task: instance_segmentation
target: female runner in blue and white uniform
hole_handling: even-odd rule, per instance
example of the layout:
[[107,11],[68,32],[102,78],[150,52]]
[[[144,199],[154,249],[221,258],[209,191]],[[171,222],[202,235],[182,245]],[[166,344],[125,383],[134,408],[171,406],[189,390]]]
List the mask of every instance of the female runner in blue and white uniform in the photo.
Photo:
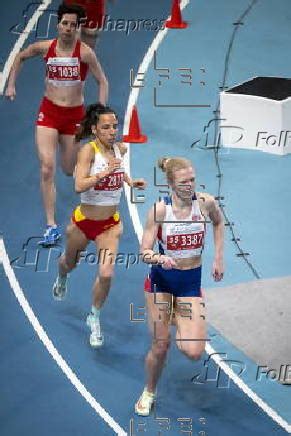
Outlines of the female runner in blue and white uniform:
[[99,266],[99,273],[93,287],[93,297],[92,310],[87,319],[87,324],[91,327],[90,341],[91,347],[100,347],[103,343],[103,337],[101,333],[99,317],[100,310],[108,295],[114,270],[115,259],[118,247],[119,239],[122,233],[122,225],[118,212],[118,208],[124,181],[133,187],[144,188],[146,183],[143,179],[131,180],[124,171],[123,164],[123,156],[126,151],[126,146],[116,142],[116,138],[118,126],[117,116],[113,110],[98,104],[88,106],[85,118],[82,123],[78,140],[94,135],[95,139],[83,145],[79,153],[77,163],[75,175],[75,191],[81,193],[81,203],[73,213],[71,221],[67,228],[66,252],[59,259],[59,273],[53,287],[53,298],[60,300],[64,298],[67,290],[67,275],[76,265],[82,252],[90,240],[94,241],[98,250],[102,252],[102,261]]
[[[155,399],[156,386],[162,370],[170,343],[170,331],[171,317],[174,312],[176,328],[176,342],[179,349],[187,356],[192,359],[199,359],[205,348],[206,326],[203,299],[201,295],[201,257],[204,245],[206,220],[208,217],[213,225],[215,253],[212,273],[215,281],[221,280],[223,276],[223,242],[224,224],[221,212],[214,198],[209,194],[195,192],[195,172],[191,162],[183,157],[159,159],[158,165],[166,174],[168,182],[172,190],[172,195],[155,204],[149,212],[142,240],[141,249],[145,263],[152,264],[150,273],[145,285],[145,296],[146,300],[149,326],[152,336],[152,346],[146,358],[147,381],[143,392],[135,406],[135,412],[140,415],[148,416]],[[159,246],[159,254],[152,251],[157,239]]]

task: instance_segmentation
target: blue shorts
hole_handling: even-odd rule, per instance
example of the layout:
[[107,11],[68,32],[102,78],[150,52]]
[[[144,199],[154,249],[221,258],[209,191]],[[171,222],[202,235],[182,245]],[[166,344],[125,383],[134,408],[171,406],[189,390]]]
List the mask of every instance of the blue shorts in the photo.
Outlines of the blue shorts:
[[161,265],[152,265],[149,277],[145,283],[145,292],[158,292],[169,293],[176,297],[201,297],[201,266],[193,269],[184,270],[174,269],[167,270],[163,269]]

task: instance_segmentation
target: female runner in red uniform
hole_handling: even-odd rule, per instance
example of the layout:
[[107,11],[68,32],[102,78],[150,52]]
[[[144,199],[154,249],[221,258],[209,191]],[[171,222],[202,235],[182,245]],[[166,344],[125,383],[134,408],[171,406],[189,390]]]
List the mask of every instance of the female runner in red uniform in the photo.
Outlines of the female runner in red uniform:
[[[191,162],[183,158],[164,158],[159,161],[160,168],[166,172],[168,183],[172,190],[172,195],[159,202],[150,210],[144,232],[141,247],[145,262],[151,264],[151,272],[145,284],[145,295],[147,306],[149,325],[152,336],[152,346],[146,358],[147,380],[146,386],[141,396],[135,406],[135,412],[140,415],[145,416],[149,415],[155,396],[156,386],[162,370],[170,343],[170,328],[171,314],[174,308],[175,322],[177,328],[176,337],[176,343],[179,349],[187,356],[192,359],[199,359],[205,347],[206,331],[206,325],[203,302],[201,294],[201,257],[204,244],[206,217],[210,219],[213,225],[215,253],[212,272],[215,281],[221,280],[223,276],[223,239],[224,225],[221,212],[214,198],[209,194],[195,192],[195,172]],[[153,249],[156,239],[159,245],[159,253],[155,253]]]
[[129,186],[144,189],[145,183],[144,179],[132,180],[124,173],[123,162],[123,156],[126,151],[125,145],[116,143],[117,125],[117,117],[112,109],[97,104],[89,106],[84,120],[81,126],[81,137],[95,136],[94,140],[85,144],[79,152],[75,175],[75,190],[81,193],[81,203],[73,213],[71,222],[67,228],[67,240],[65,253],[61,257],[59,263],[59,273],[53,287],[53,297],[60,300],[64,298],[67,290],[67,275],[76,265],[81,253],[86,247],[90,240],[94,241],[98,250],[100,250],[102,261],[99,266],[99,273],[93,287],[93,298],[92,311],[87,318],[87,324],[91,327],[90,341],[91,347],[100,347],[103,343],[103,337],[100,330],[100,323],[99,318],[100,310],[108,295],[114,270],[114,260],[117,252],[119,240],[122,230],[122,224],[119,217],[118,208],[124,180]]
[[38,155],[40,162],[40,182],[47,222],[47,227],[43,240],[39,242],[44,245],[53,245],[60,238],[60,233],[55,221],[55,203],[56,197],[54,180],[56,161],[56,151],[59,143],[61,158],[61,164],[64,174],[72,175],[76,160],[77,150],[75,139],[76,129],[84,116],[84,83],[88,68],[99,85],[99,100],[102,104],[106,103],[108,96],[108,83],[94,52],[85,44],[78,40],[78,29],[83,12],[78,6],[70,6],[63,4],[58,8],[58,36],[55,40],[40,41],[30,45],[17,55],[11,69],[5,95],[13,101],[16,95],[15,86],[16,78],[24,60],[37,56],[42,56],[46,64],[46,83],[45,94],[40,107],[36,124],[36,139]]

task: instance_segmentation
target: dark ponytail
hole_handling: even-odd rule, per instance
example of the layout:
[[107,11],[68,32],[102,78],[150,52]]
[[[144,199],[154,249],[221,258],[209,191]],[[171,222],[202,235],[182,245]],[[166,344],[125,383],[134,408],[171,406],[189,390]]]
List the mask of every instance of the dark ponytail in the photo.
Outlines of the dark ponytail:
[[100,115],[113,113],[117,119],[117,115],[114,110],[109,107],[110,106],[105,106],[100,103],[90,104],[92,105],[87,106],[85,116],[82,121],[76,135],[76,140],[79,141],[88,138],[92,136],[92,126],[97,124],[99,120]]

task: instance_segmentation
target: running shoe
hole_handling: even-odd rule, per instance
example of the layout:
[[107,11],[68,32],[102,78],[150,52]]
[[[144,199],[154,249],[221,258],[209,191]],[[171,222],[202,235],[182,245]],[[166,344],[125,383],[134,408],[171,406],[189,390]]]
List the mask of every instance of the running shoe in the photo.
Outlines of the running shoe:
[[91,331],[90,338],[90,343],[91,347],[96,348],[100,347],[102,346],[104,342],[104,338],[101,331],[100,322],[99,318],[98,318],[91,313],[87,316],[86,324],[90,327]]
[[56,300],[60,301],[64,299],[66,295],[67,291],[67,276],[61,277],[58,275],[54,283],[52,290],[53,298]]
[[150,413],[153,406],[154,400],[155,402],[156,395],[147,391],[147,388],[145,388],[137,403],[135,405],[135,413],[141,416],[149,416]]
[[59,230],[58,226],[47,226],[46,230],[41,241],[38,242],[38,245],[41,245],[46,246],[46,247],[55,245],[60,238],[61,238],[61,234]]

